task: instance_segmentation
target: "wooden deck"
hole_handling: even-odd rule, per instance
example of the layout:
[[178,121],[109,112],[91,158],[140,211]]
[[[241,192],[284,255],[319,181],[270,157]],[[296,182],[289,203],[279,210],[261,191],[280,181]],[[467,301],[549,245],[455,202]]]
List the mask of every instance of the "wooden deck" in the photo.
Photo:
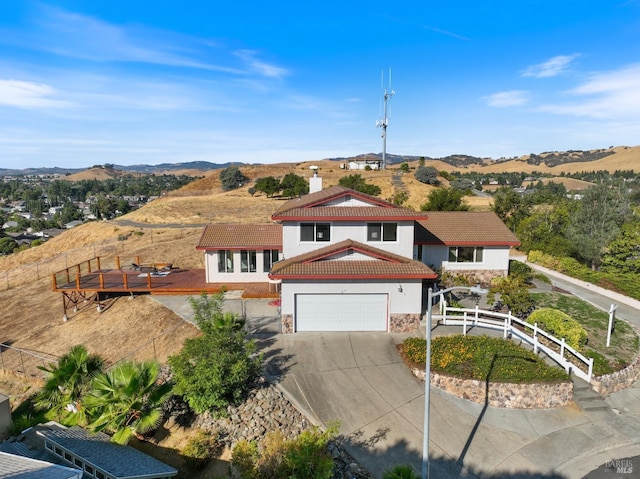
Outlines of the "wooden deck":
[[116,294],[145,294],[168,295],[197,295],[203,293],[214,294],[223,290],[242,290],[244,298],[278,298],[280,293],[269,290],[269,283],[206,283],[204,269],[173,269],[165,271],[151,272],[142,272],[138,270],[128,269],[110,270],[106,269],[83,273],[76,273],[73,278],[68,277],[69,281],[60,281],[59,277],[54,277],[53,291],[64,292],[72,292]]

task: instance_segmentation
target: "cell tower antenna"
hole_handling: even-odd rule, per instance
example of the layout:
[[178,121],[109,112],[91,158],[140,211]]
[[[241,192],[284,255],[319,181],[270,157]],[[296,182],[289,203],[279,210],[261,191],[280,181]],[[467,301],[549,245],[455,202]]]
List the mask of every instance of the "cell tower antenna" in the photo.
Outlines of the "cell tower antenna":
[[382,71],[383,100],[383,117],[376,122],[376,126],[382,128],[382,133],[381,135],[383,142],[381,169],[386,169],[386,139],[387,137],[386,132],[388,125],[389,121],[388,116],[388,102],[395,93],[395,91],[391,89],[391,68],[389,68],[389,87],[387,88],[384,87],[384,71]]

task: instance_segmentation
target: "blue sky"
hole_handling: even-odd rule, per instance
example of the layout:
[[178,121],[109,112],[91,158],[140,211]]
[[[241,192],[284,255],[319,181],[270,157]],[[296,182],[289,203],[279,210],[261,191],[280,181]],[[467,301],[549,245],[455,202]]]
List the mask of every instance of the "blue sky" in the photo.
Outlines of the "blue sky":
[[271,2],[258,1],[172,0],[61,0],[55,1],[3,0],[0,18],[0,167],[83,167],[107,163],[126,165],[194,161],[263,163],[304,161],[382,151],[382,141],[375,121],[382,117],[383,88],[392,76],[387,153],[436,157],[461,154],[499,158],[553,150],[584,149],[640,144],[640,0],[474,0]]

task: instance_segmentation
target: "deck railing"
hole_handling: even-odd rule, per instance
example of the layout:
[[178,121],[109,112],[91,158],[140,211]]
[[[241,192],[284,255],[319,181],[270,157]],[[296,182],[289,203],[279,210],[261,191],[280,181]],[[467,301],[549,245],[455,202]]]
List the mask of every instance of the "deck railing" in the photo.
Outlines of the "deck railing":
[[502,331],[504,338],[517,338],[531,346],[535,354],[541,351],[567,371],[585,380],[590,383],[593,373],[593,358],[588,358],[567,344],[564,338],[559,339],[538,327],[536,323],[530,324],[508,313],[502,313],[474,308],[458,308],[450,307],[442,300],[440,310],[441,324],[462,326],[464,336],[470,327],[479,327]]

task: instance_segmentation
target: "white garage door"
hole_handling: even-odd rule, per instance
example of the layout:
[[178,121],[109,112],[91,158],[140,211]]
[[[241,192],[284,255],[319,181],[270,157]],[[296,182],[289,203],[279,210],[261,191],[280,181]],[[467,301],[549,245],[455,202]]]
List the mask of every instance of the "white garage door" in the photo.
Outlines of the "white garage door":
[[387,331],[387,313],[388,305],[387,294],[296,294],[296,331]]

